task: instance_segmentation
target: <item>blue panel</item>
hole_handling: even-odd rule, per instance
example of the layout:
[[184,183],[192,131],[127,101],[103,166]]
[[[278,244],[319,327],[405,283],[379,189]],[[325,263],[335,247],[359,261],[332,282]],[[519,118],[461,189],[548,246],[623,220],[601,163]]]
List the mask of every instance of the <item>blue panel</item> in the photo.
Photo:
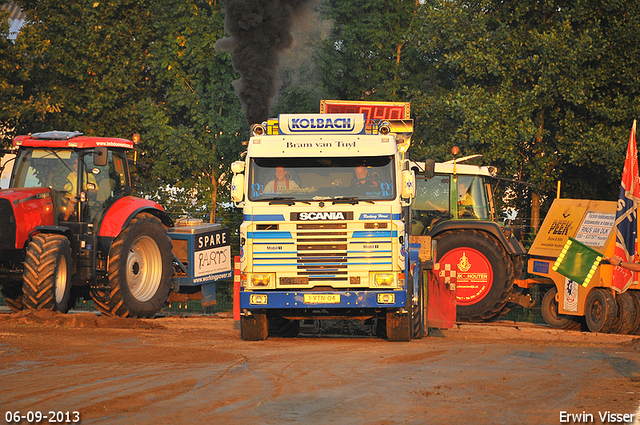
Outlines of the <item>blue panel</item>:
[[549,270],[550,264],[549,262],[538,261],[534,260],[533,265],[533,272],[538,273],[545,274],[549,274]]
[[215,282],[210,284],[206,284],[202,285],[201,289],[201,293],[202,297],[201,303],[203,307],[216,305],[216,286]]
[[353,238],[386,238],[397,237],[397,231],[379,230],[373,230],[369,231],[353,231]]
[[281,214],[257,214],[253,215],[249,214],[245,214],[244,217],[244,221],[285,221],[284,216]]
[[255,239],[293,239],[290,232],[282,231],[283,232],[275,231],[257,231],[255,232],[248,232],[247,236],[250,240],[251,238]]

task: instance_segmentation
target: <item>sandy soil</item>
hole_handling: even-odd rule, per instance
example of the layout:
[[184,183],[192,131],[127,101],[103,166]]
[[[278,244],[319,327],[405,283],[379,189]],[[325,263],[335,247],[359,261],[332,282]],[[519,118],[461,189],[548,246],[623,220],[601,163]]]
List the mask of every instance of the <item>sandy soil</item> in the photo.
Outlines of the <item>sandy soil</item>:
[[[502,322],[488,325],[459,325],[453,329],[434,332],[430,337],[405,343],[393,343],[372,337],[308,336],[293,338],[273,338],[259,342],[241,342],[237,323],[227,316],[189,317],[163,317],[150,320],[110,318],[84,313],[63,315],[49,312],[24,312],[17,314],[0,314],[0,421],[6,420],[6,412],[41,412],[49,417],[50,412],[79,412],[81,424],[321,424],[506,424],[623,423],[599,420],[606,412],[633,415],[633,424],[640,424],[640,337],[560,331],[540,326]],[[586,420],[574,420],[562,415],[587,414]]]

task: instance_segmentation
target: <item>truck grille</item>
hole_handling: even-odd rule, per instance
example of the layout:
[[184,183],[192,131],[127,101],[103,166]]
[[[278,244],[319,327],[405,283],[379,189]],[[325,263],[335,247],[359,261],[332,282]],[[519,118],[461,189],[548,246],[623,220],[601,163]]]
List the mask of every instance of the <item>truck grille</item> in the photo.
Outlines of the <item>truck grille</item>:
[[340,223],[299,223],[270,228],[265,227],[252,233],[253,245],[254,272],[277,272],[280,277],[279,284],[284,285],[315,285],[330,282],[345,286],[361,283],[360,276],[368,275],[368,270],[391,270],[393,265],[392,256],[392,240],[396,235],[385,225],[385,230],[364,229],[363,222],[342,222]]
[[6,199],[0,199],[0,250],[15,249],[16,237],[16,224],[14,212],[10,201]]

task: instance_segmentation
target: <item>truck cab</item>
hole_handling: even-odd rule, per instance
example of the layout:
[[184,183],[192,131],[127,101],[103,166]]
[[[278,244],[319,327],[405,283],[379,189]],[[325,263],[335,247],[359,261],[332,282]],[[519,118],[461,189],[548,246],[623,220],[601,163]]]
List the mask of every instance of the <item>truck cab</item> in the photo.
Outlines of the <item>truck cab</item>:
[[[246,159],[233,164],[232,199],[245,213],[240,231],[242,286],[240,297],[242,335],[244,339],[264,339],[269,335],[267,329],[278,323],[293,324],[303,318],[321,319],[331,317],[357,318],[363,320],[378,318],[387,324],[387,333],[393,340],[394,322],[398,315],[406,317],[413,301],[408,286],[406,254],[407,249],[408,207],[414,194],[415,180],[408,161],[403,159],[398,147],[404,140],[388,123],[366,121],[363,114],[307,114],[301,115],[280,115],[279,119],[254,128],[254,136],[249,140]],[[402,323],[403,338],[409,338],[409,319]]]

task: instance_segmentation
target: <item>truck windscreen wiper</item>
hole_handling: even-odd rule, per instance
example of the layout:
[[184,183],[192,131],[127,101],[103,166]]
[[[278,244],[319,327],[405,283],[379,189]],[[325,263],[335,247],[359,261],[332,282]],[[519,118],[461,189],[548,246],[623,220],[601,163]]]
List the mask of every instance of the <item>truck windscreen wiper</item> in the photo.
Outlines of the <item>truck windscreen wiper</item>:
[[279,204],[290,205],[295,205],[294,197],[275,197],[270,199],[269,205]]
[[350,204],[355,205],[359,203],[359,201],[367,202],[369,203],[373,203],[373,201],[367,200],[361,200],[360,198],[356,197],[342,197],[344,198],[339,198],[334,200],[333,202],[334,206],[336,204]]

